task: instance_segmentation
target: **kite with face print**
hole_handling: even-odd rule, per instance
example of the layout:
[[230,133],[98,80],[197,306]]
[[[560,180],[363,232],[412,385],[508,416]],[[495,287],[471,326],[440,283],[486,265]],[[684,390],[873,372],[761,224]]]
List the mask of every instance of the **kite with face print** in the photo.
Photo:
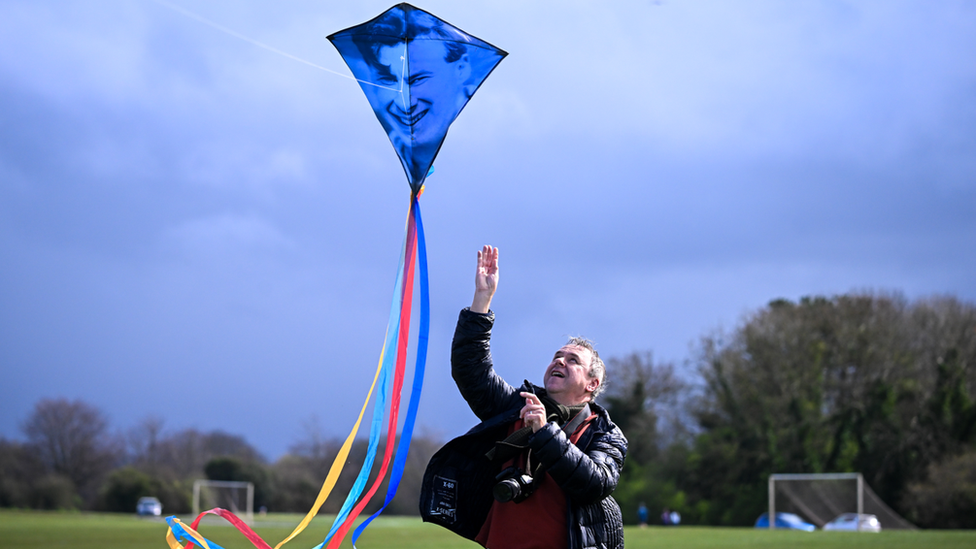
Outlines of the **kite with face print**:
[[432,15],[408,4],[398,4],[370,21],[328,36],[360,84],[376,115],[395,148],[414,192],[422,186],[451,124],[488,75],[507,53],[479,39],[469,35]]

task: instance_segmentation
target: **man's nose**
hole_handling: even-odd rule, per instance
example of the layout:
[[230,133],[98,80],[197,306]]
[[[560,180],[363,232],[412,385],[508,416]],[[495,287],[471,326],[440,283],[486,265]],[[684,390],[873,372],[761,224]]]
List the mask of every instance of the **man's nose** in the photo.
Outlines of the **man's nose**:
[[[394,102],[397,110],[408,116],[413,114],[417,109],[419,105],[417,99],[404,92],[399,99]],[[409,105],[406,105],[407,101],[409,101]]]

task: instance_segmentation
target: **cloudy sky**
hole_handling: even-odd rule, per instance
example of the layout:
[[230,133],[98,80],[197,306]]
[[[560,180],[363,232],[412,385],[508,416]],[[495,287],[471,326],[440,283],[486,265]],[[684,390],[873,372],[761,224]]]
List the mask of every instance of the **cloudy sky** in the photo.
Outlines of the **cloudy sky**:
[[[494,353],[499,370],[511,381],[541,380],[543,368],[567,335],[587,335],[609,357],[650,350],[659,359],[684,364],[699,336],[735,323],[772,299],[863,290],[899,291],[911,299],[944,293],[976,301],[976,4],[960,1],[448,1],[432,1],[416,5],[510,52],[456,120],[439,154],[422,203],[430,257],[432,321],[427,383],[418,423],[424,431],[447,439],[475,423],[450,381],[448,355],[457,310],[471,302],[475,250],[489,242],[502,249]],[[20,425],[40,398],[81,399],[102,409],[115,429],[126,430],[148,416],[163,418],[167,429],[218,429],[243,436],[272,460],[301,438],[313,417],[330,437],[348,434],[372,380],[384,335],[409,197],[406,179],[392,147],[356,82],[269,51],[153,0],[0,0],[0,437],[20,439]],[[199,0],[182,4],[200,18],[324,68],[349,74],[325,35],[372,18],[391,5],[385,2]]]

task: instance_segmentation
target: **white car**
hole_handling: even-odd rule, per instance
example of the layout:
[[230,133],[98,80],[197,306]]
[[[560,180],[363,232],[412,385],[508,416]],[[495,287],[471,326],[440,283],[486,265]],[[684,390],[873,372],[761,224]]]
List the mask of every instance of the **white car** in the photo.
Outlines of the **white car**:
[[823,531],[852,531],[873,532],[881,532],[881,527],[880,522],[874,514],[861,514],[859,519],[858,513],[845,513],[838,516],[823,527]]
[[156,497],[142,497],[137,501],[136,511],[138,515],[161,516],[162,504]]

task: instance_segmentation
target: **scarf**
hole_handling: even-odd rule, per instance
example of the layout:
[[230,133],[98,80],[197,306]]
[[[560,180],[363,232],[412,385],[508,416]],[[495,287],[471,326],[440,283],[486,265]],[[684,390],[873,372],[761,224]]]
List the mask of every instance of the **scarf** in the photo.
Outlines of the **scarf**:
[[[525,426],[511,434],[503,440],[496,442],[494,447],[484,455],[494,464],[501,464],[516,456],[527,448],[527,444],[532,432],[531,427]],[[555,421],[557,425],[564,426],[571,419],[578,416],[587,407],[587,403],[571,406],[566,406],[557,402],[546,394],[537,394],[545,408],[548,422]],[[532,385],[526,380],[525,385],[532,392]]]

